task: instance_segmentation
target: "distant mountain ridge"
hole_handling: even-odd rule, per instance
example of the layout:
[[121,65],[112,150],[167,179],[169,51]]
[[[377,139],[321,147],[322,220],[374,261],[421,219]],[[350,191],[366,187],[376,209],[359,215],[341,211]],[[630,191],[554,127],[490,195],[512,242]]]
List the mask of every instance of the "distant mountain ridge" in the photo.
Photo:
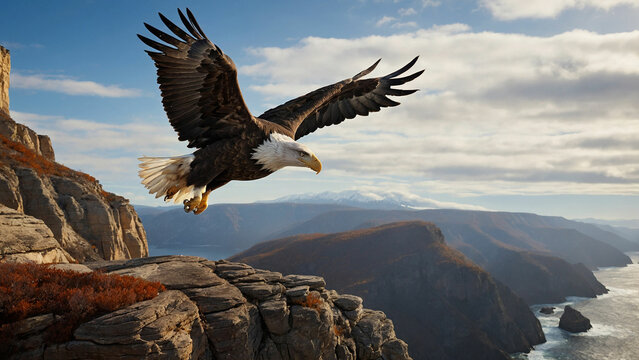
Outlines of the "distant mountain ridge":
[[[256,203],[213,205],[199,217],[189,216],[179,209],[171,210],[154,215],[141,213],[151,246],[182,248],[213,243],[234,253],[264,241],[302,234],[322,233],[326,234],[367,228],[393,222],[419,220],[432,222],[442,229],[448,243],[510,287],[530,304],[563,301],[566,296],[578,296],[593,297],[606,291],[586,267],[572,264],[580,262],[590,268],[605,266],[622,266],[630,262],[629,258],[619,250],[601,240],[617,239],[616,235],[607,233],[594,226],[582,226],[561,218],[544,217],[532,214],[454,210],[384,210],[364,209],[334,204]],[[586,235],[573,227],[584,231],[595,229],[593,236]],[[529,283],[530,274],[535,274],[536,283]]]

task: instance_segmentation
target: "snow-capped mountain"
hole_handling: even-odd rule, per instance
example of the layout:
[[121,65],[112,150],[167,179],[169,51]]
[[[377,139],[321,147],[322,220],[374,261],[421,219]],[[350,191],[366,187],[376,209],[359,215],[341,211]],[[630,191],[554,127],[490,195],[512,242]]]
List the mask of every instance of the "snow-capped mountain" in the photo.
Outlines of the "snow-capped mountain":
[[326,192],[311,194],[299,194],[278,198],[268,202],[286,202],[320,204],[336,204],[371,209],[383,209],[387,210],[396,209],[439,209],[443,208],[471,210],[488,210],[480,206],[450,202],[445,202],[422,197],[414,194],[389,191],[347,190],[339,192]]

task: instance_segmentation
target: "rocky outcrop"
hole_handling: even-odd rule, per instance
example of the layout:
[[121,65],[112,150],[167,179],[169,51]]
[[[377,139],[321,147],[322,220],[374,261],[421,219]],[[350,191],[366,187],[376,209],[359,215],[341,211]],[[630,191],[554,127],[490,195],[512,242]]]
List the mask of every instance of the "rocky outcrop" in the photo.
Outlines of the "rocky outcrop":
[[9,114],[9,92],[10,70],[10,54],[8,50],[0,45],[0,113],[5,112],[3,113]]
[[15,262],[56,263],[67,263],[74,260],[60,245],[54,237],[50,229],[45,225],[43,221],[19,212],[1,205],[0,206],[0,261]]
[[397,359],[410,359],[406,343],[396,338],[392,322],[382,312],[363,309],[361,298],[337,293],[326,289],[324,280],[316,276],[284,276],[280,273],[256,269],[245,264],[223,261],[215,262],[196,257],[166,256],[122,261],[87,263],[89,267],[112,273],[131,275],[162,282],[168,290],[152,300],[138,303],[82,324],[73,334],[74,340],[61,344],[44,346],[41,337],[44,330],[56,320],[51,314],[23,320],[24,326],[17,327],[24,335],[18,347],[23,351],[13,355],[12,359],[86,359],[90,358],[113,359],[155,358],[160,359],[258,359],[262,360],[307,359]]
[[560,318],[559,327],[564,330],[574,333],[585,332],[592,328],[591,324],[589,319],[584,316],[578,311],[568,305],[564,307],[564,312]]
[[[327,235],[317,234],[292,237],[259,244],[243,253],[234,256],[231,260],[245,262],[257,267],[263,267],[284,273],[315,273],[322,276],[339,291],[351,293],[363,298],[367,306],[384,311],[397,325],[398,336],[408,342],[413,356],[420,359],[510,359],[508,353],[525,352],[545,340],[540,324],[523,300],[480,268],[466,259],[463,255],[447,246],[440,230],[432,224],[421,222],[406,222],[386,225],[374,228]],[[349,309],[356,308],[358,301],[341,297],[333,302]],[[356,312],[348,314],[356,317]]]
[[41,174],[32,168],[16,166],[0,166],[0,204],[41,220],[47,225],[60,245],[78,261],[94,260],[100,258],[108,260],[135,258],[149,255],[144,229],[135,211],[125,198],[111,194],[105,196],[99,184],[85,179]]
[[547,307],[542,307],[539,311],[540,313],[545,314],[553,314],[555,308],[551,306]]
[[28,149],[50,161],[55,161],[55,155],[50,138],[46,135],[39,135],[34,131],[25,125],[17,123],[10,118],[8,111],[4,114],[0,113],[0,134],[10,140],[23,145]]

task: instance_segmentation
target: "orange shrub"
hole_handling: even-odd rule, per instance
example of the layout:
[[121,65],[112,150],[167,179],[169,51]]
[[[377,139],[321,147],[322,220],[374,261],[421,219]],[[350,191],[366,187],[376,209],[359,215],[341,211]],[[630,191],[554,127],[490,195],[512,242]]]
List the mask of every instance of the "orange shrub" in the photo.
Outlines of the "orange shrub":
[[318,294],[310,292],[306,297],[300,304],[302,306],[306,307],[311,308],[319,312],[321,308],[320,307],[323,302],[322,298],[318,295]]
[[140,301],[151,299],[166,289],[159,282],[150,282],[129,276],[110,275],[99,272],[83,273],[53,269],[46,265],[30,264],[16,264],[0,263],[0,353],[13,353],[16,340],[14,332],[15,322],[33,316],[51,313],[59,315],[61,319],[45,331],[45,339],[49,342],[62,342],[70,340],[73,332],[81,323]]
[[333,325],[333,332],[335,336],[340,337],[346,333],[346,328],[344,327],[338,327],[337,325]]

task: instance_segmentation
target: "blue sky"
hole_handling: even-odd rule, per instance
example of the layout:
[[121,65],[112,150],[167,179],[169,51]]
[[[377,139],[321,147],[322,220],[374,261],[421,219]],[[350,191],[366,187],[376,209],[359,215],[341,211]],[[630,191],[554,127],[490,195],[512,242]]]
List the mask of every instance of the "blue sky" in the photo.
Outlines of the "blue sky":
[[137,178],[136,157],[177,155],[189,152],[173,133],[162,109],[153,66],[136,34],[147,34],[143,21],[162,28],[157,11],[177,21],[176,7],[190,7],[206,34],[238,64],[240,84],[249,107],[255,115],[288,99],[352,75],[382,57],[382,62],[373,75],[384,75],[421,54],[417,67],[428,71],[413,83],[422,91],[402,100],[402,106],[319,131],[303,139],[325,164],[321,175],[300,169],[286,169],[260,181],[232,183],[216,191],[212,202],[250,202],[301,193],[351,190],[398,191],[453,206],[529,212],[570,217],[639,218],[639,34],[639,0],[589,0],[363,1],[230,1],[27,1],[5,3],[0,28],[0,44],[12,50],[11,110],[14,118],[52,137],[58,161],[98,177],[106,189],[127,196],[136,204],[157,205],[163,204],[146,193]]

